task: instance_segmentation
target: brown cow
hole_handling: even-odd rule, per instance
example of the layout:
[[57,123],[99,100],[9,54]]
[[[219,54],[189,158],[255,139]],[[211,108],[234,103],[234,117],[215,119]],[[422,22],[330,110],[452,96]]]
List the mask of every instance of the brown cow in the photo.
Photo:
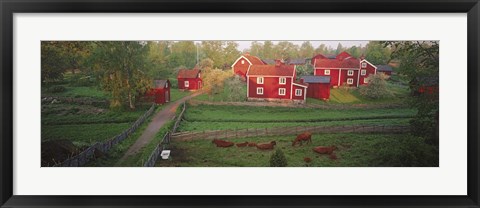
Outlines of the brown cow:
[[272,150],[276,144],[276,142],[274,141],[272,141],[268,143],[260,143],[256,145],[257,149],[264,150]]
[[254,142],[249,142],[248,145],[248,147],[256,147],[256,143]]
[[320,154],[331,154],[338,148],[335,146],[316,146],[318,147],[314,147],[313,150],[314,151]]
[[234,145],[234,143],[232,142],[222,140],[216,139],[215,139],[211,142],[215,144],[216,144],[217,147],[230,147]]
[[292,146],[294,146],[298,143],[300,143],[300,145],[302,145],[304,140],[305,142],[310,143],[312,142],[311,137],[311,133],[309,132],[305,132],[297,136],[295,140],[292,142]]
[[308,157],[304,157],[304,161],[307,163],[309,163],[313,160],[312,159]]
[[236,146],[239,147],[245,147],[250,143],[248,142],[244,142],[242,143],[236,143]]

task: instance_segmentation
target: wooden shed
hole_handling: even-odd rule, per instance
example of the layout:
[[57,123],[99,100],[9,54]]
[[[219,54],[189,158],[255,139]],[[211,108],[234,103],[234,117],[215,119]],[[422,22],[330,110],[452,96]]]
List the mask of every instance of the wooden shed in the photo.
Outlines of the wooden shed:
[[330,95],[330,76],[303,76],[300,78],[300,82],[308,84],[307,93],[307,97],[324,100],[328,100]]
[[147,93],[147,97],[148,95],[149,99],[158,104],[161,104],[168,103],[170,100],[171,93],[170,92],[171,85],[169,80],[165,80],[154,80],[153,82],[153,86]]
[[180,69],[177,76],[179,89],[184,90],[198,90],[202,88],[201,70],[197,69]]

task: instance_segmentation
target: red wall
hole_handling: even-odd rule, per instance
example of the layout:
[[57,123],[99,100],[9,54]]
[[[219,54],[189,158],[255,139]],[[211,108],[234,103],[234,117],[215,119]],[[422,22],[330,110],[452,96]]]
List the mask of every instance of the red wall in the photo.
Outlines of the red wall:
[[315,76],[330,76],[330,86],[338,86],[338,82],[339,70],[337,69],[330,69],[330,75],[325,75],[324,73],[325,69],[315,69]]
[[[178,78],[178,87],[179,89],[190,90],[196,90],[201,89],[202,83],[202,79],[200,78],[190,78],[186,79],[184,78]],[[184,81],[189,81],[189,86],[187,89],[184,85]]]
[[[305,87],[301,87],[296,85],[293,85],[292,98],[292,99],[297,100],[304,100],[305,96],[304,97],[305,91],[306,88]],[[302,95],[300,96],[296,96],[295,93],[296,89],[301,89],[302,91]],[[307,92],[308,94],[308,91]]]
[[371,65],[367,63],[367,67],[366,68],[362,68],[359,70],[363,70],[363,69],[367,70],[366,75],[360,75],[360,81],[359,79],[360,83],[358,84],[362,85],[367,84],[364,81],[364,79],[368,77],[371,74],[375,74],[375,70],[374,66]]
[[[158,104],[162,104],[166,103],[166,100],[167,96],[168,96],[168,101],[170,101],[170,96],[171,98],[170,91],[170,83],[168,87],[169,88],[164,88],[162,89],[156,88],[148,90],[145,95],[145,99],[150,102],[154,102]],[[167,91],[168,93],[168,95],[166,93]]]
[[309,85],[307,91],[307,97],[319,99],[329,99],[330,93],[330,87],[328,83],[309,83]]
[[[249,94],[248,92],[248,97],[255,98],[273,98],[286,99],[290,99],[290,94],[291,88],[292,78],[288,77],[286,79],[286,84],[282,85],[279,84],[279,77],[264,77],[264,84],[256,84],[257,80],[257,77],[249,77],[248,84],[248,88]],[[257,95],[256,90],[257,87],[263,87],[264,91],[263,95]],[[278,89],[283,88],[287,89],[285,95],[278,95]]]
[[[348,84],[348,86],[352,86],[356,87],[357,85],[358,75],[359,71],[357,70],[353,70],[354,72],[353,76],[348,76],[348,70],[346,69],[342,69],[341,72],[340,82],[340,86],[341,86],[345,83],[346,85],[348,77],[353,79],[353,84]],[[338,83],[338,80],[337,81]]]
[[[233,65],[232,69],[234,73],[239,75],[245,78],[246,78],[246,73],[250,65],[250,64],[246,59],[242,57]],[[242,64],[242,59],[244,62],[244,64]]]

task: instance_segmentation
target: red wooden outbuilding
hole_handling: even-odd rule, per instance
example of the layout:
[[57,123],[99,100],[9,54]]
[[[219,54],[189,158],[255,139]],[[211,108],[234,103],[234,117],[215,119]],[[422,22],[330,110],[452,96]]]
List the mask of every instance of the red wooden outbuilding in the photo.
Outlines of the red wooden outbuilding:
[[245,53],[236,60],[232,65],[232,69],[234,74],[238,75],[245,79],[246,79],[246,74],[249,68],[253,65],[266,65],[261,59],[255,56],[248,54],[250,53]]
[[170,91],[171,85],[169,80],[154,80],[153,83],[153,87],[147,91],[146,95],[147,99],[158,104],[162,104],[167,103],[170,101]]
[[301,84],[302,83],[308,84],[307,97],[324,100],[328,100],[330,96],[330,76],[302,76],[300,80]]
[[198,90],[202,88],[202,84],[201,71],[200,69],[180,69],[177,76],[178,84],[179,89],[184,90]]

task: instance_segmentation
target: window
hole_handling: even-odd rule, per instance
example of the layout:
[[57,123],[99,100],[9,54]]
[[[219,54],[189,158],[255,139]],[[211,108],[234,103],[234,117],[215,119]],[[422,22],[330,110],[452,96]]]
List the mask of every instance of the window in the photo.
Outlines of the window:
[[324,70],[324,75],[330,75],[330,70]]
[[302,96],[302,90],[300,89],[296,89],[295,92],[295,96]]
[[263,84],[264,82],[264,78],[262,77],[257,77],[257,84]]
[[257,87],[257,94],[262,95],[263,95],[263,87]]
[[168,83],[167,81],[165,87],[168,88]]
[[286,93],[286,89],[284,88],[279,88],[279,90],[278,94],[281,95],[285,95]]
[[369,82],[369,78],[364,78],[364,83],[368,83]]
[[354,75],[354,71],[352,70],[348,70],[347,76],[348,75],[349,76],[353,76]]
[[366,70],[361,70],[361,75],[363,75],[361,76],[366,75]]
[[367,63],[363,62],[361,65],[362,68],[366,68],[367,67]]
[[353,79],[352,78],[348,78],[347,80],[347,84],[353,84]]
[[189,87],[189,81],[184,81],[184,87]]
[[241,64],[245,64],[245,61],[243,60],[241,60]]
[[280,77],[279,80],[279,84],[286,84],[286,78],[284,77]]

